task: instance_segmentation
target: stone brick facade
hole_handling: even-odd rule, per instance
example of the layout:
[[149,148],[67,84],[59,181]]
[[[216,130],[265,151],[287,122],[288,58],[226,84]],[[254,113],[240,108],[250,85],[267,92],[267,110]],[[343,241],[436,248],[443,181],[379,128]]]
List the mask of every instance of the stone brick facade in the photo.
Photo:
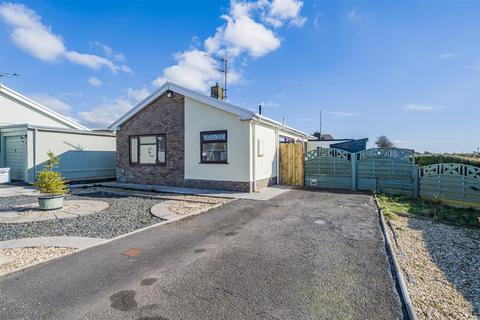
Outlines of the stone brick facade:
[[[173,92],[170,98],[165,93],[126,122],[121,127],[117,132],[117,178],[119,182],[180,186],[184,186],[184,133],[185,129],[184,114],[184,96]],[[129,159],[129,137],[136,135],[148,135],[150,134],[166,134],[166,165],[131,165]]]
[[[117,178],[118,182],[180,186],[209,189],[228,190],[243,192],[251,192],[253,188],[253,182],[223,181],[189,179],[185,180],[185,147],[184,143],[185,125],[185,117],[184,96],[173,92],[170,98],[165,93],[158,98],[122,125],[117,132]],[[166,165],[153,165],[131,164],[129,156],[129,136],[148,135],[157,135],[166,133]],[[256,187],[260,189],[276,183],[276,177],[268,179],[257,180]]]

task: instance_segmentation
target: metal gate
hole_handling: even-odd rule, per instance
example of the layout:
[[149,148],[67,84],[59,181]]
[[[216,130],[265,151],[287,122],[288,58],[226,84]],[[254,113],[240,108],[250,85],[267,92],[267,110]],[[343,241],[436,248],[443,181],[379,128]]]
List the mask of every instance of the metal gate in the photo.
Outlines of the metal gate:
[[26,136],[22,135],[20,136],[6,136],[4,142],[5,140],[5,167],[10,168],[10,174],[11,180],[26,181],[26,159],[27,155],[26,148]]

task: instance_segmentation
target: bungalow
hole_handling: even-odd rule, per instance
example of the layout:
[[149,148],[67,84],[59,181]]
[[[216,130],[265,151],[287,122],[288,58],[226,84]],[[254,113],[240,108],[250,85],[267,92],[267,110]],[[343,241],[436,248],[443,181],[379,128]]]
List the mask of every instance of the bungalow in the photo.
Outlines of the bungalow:
[[108,132],[93,131],[71,119],[56,112],[1,84],[0,85],[0,168],[4,167],[9,168],[11,180],[31,183],[36,180],[37,172],[42,169],[48,158],[46,153],[50,150],[61,158],[59,170],[65,178],[71,181],[76,180],[85,180],[111,178],[115,177],[115,150],[116,146],[114,133]]
[[279,163],[278,150],[280,141],[293,141],[305,143],[314,137],[251,111],[215,98],[222,95],[212,87],[212,98],[169,82],[165,84],[121,117],[109,127],[117,132],[117,178],[118,182],[166,185],[229,190],[251,192],[270,185],[278,183],[279,171]]

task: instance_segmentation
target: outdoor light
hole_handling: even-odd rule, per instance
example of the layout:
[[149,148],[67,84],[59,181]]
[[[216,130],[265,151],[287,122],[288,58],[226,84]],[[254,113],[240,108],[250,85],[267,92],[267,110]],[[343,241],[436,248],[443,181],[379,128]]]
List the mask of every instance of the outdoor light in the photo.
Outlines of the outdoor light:
[[172,92],[173,91],[169,90],[167,92],[167,97],[170,98],[172,97]]

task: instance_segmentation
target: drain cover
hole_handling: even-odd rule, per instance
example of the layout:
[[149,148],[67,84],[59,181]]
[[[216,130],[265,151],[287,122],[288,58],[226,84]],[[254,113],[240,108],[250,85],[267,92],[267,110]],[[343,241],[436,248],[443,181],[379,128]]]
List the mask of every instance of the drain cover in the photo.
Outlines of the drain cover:
[[122,253],[122,255],[132,257],[139,255],[142,251],[141,249],[136,248],[132,248]]

